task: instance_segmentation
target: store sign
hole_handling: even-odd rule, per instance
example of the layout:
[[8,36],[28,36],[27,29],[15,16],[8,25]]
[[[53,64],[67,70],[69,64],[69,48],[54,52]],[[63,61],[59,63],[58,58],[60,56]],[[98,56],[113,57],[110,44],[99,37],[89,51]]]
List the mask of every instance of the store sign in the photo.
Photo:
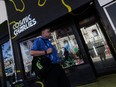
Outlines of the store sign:
[[102,6],[114,0],[98,0],[98,1],[100,5],[101,6]]
[[22,32],[30,28],[31,27],[32,27],[37,24],[37,22],[35,18],[31,18],[31,17],[30,13],[29,15],[25,17],[21,20],[18,21],[20,22],[14,22],[16,23],[13,22],[9,24],[15,23],[12,25],[12,27],[14,31],[14,36],[16,36]]
[[[10,26],[10,30],[12,39],[13,39],[18,36],[21,35],[28,34],[28,33],[37,29],[45,25],[62,16],[69,12],[70,12],[75,9],[93,0],[6,0],[6,4],[8,16],[8,18]],[[27,32],[25,31],[30,30]],[[22,33],[24,34],[21,34]]]

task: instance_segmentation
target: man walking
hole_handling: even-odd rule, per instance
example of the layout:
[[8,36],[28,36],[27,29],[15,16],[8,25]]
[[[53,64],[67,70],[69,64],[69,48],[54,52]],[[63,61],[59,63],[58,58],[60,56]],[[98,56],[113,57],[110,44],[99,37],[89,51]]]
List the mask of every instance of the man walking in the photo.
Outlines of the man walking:
[[[49,39],[51,36],[50,29],[46,28],[47,29],[42,30],[42,36],[36,39],[33,44],[31,52],[32,57],[33,56],[39,56],[44,55],[49,56],[50,59],[52,63],[52,67],[51,69],[44,80],[45,87],[71,87],[68,79],[63,69],[60,65],[59,62],[60,64],[60,59],[57,52],[56,48],[53,46],[49,40]],[[47,43],[47,47],[46,45]]]

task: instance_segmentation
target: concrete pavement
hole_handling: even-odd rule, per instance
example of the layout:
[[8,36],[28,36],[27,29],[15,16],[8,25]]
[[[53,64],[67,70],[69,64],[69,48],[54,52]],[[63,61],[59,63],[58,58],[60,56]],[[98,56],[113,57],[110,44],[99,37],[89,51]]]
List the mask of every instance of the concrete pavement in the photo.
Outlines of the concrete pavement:
[[112,75],[107,75],[100,77],[98,77],[96,82],[84,85],[80,86],[76,86],[79,87],[116,87],[116,74],[110,74]]

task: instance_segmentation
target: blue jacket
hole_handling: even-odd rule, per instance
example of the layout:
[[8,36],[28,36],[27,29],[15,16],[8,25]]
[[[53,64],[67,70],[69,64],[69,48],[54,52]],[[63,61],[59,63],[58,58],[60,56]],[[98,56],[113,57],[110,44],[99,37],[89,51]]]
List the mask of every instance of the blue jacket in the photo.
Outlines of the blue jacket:
[[[44,50],[47,50],[48,48],[52,48],[52,53],[50,55],[45,55],[48,56],[51,60],[53,64],[56,64],[60,62],[60,58],[59,58],[56,48],[51,44],[51,42],[47,39],[43,37],[40,37],[34,40],[34,42],[31,50],[45,51]],[[44,41],[42,39],[44,39]],[[44,41],[46,41],[44,42]],[[46,43],[45,43],[46,42]],[[46,46],[47,45],[47,46]]]

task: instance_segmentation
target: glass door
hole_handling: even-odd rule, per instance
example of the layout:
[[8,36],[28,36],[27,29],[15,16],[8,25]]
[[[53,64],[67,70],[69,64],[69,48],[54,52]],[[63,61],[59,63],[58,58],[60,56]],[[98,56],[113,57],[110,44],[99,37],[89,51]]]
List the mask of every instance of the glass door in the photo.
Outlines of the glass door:
[[100,28],[98,23],[95,23],[89,26],[88,27],[84,26],[81,28],[81,32],[85,42],[88,48],[88,50],[90,54],[90,56],[94,64],[95,68],[97,72],[98,73],[107,72],[109,70],[113,69],[113,67],[116,67],[116,63],[111,53],[111,50],[110,50],[105,38],[104,37],[104,36]]

